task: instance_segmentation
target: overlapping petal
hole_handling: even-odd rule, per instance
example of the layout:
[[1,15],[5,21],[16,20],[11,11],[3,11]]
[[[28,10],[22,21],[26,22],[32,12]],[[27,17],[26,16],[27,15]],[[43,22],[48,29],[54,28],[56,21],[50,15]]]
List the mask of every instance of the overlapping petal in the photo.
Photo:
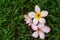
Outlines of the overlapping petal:
[[32,23],[32,19],[27,17],[28,18],[23,19],[27,22],[25,23],[28,24],[30,26]]
[[33,24],[38,24],[38,21],[35,17],[33,20]]
[[39,23],[38,26],[38,28],[41,28],[45,26],[44,24]]
[[46,24],[46,20],[44,18],[40,18],[39,21],[39,22],[44,24],[45,22]]
[[32,24],[31,27],[33,30],[37,30],[38,29],[36,25],[34,24]]

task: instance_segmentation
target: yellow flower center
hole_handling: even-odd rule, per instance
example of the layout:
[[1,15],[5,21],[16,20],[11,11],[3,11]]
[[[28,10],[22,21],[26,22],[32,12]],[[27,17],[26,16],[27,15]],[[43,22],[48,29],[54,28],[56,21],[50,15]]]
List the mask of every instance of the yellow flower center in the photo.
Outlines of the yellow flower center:
[[42,14],[40,13],[35,13],[35,17],[38,21],[42,16]]

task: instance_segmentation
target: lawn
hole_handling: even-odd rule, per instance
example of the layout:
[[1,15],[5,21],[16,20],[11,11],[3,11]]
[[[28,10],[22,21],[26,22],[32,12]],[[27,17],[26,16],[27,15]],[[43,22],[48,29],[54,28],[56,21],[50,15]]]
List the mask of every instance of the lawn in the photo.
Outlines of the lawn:
[[0,0],[0,40],[42,40],[39,38],[36,39],[31,36],[33,32],[29,26],[25,23],[23,15],[28,14],[28,12],[34,11],[34,9],[35,5],[39,5],[42,11],[43,10],[47,10],[49,13],[49,15],[45,18],[47,22],[46,21],[46,25],[48,25],[51,29],[51,30],[47,35],[46,33],[46,37],[45,40],[60,40],[60,0]]

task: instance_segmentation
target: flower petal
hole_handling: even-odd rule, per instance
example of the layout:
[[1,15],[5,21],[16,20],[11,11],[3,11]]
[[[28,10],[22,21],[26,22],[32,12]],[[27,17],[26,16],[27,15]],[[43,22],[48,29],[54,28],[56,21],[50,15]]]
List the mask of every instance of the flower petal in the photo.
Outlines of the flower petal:
[[38,29],[36,25],[34,24],[33,23],[31,27],[33,30],[37,30]]
[[40,9],[38,5],[36,5],[35,8],[35,12],[40,12]]
[[38,36],[38,31],[35,32],[31,35],[35,38],[39,37]]
[[31,26],[32,24],[32,19],[30,20],[28,25]]
[[31,23],[32,23],[32,19],[25,18],[24,20],[26,21],[26,24]]
[[33,20],[33,24],[38,24],[38,20],[34,18]]
[[28,15],[30,18],[33,18],[35,13],[33,12],[29,12]]
[[24,15],[24,18],[28,18],[28,16],[26,15]]
[[38,26],[40,28],[44,27],[44,24],[39,23]]
[[45,36],[44,32],[40,31],[39,32],[39,36],[41,39],[45,39]]
[[39,21],[42,25],[43,24],[47,21],[43,18],[40,18]]
[[47,26],[45,26],[41,28],[42,31],[46,33],[50,32],[51,29]]
[[48,15],[48,11],[42,11],[41,14],[42,12],[42,17],[46,17]]
[[31,22],[27,25],[31,26],[32,24],[32,22]]
[[29,20],[27,19],[24,19],[26,22],[27,25],[29,22]]

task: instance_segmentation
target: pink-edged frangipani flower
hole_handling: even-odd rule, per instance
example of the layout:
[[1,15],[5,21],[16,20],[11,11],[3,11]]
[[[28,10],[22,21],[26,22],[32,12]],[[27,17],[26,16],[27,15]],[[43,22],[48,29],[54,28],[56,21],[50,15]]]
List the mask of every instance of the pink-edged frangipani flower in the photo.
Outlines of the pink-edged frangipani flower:
[[32,26],[31,26],[34,31],[35,29],[35,32],[31,35],[35,38],[38,38],[38,35],[41,39],[45,39],[45,33],[51,32],[50,31],[51,29],[47,26],[46,26],[43,24],[37,24],[39,25],[32,24]]
[[28,16],[29,15],[32,19],[33,17],[33,23],[36,24],[39,22],[41,23],[45,23],[46,22],[44,18],[42,17],[46,17],[48,15],[48,11],[43,10],[42,12],[37,4],[35,7],[35,12],[29,12]]
[[25,20],[24,18],[25,22],[26,20],[26,24],[28,24],[30,26],[32,23],[32,17],[31,19],[28,15],[24,15]]

